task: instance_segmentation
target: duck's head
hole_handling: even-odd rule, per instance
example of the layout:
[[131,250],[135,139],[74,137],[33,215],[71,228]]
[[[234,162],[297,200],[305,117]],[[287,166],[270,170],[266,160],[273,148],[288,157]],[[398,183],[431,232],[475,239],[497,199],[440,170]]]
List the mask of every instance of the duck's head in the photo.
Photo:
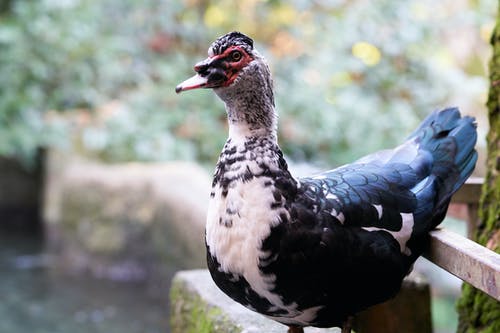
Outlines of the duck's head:
[[253,40],[249,37],[239,32],[234,31],[220,37],[208,48],[208,58],[197,63],[193,68],[197,74],[181,83],[176,88],[176,92],[179,93],[183,91],[201,88],[226,88],[232,86],[244,76],[248,68],[259,64],[255,63],[262,62],[265,64],[263,59],[253,47]]
[[253,40],[240,32],[230,32],[214,41],[208,51],[208,58],[196,64],[193,68],[197,74],[181,83],[176,88],[177,93],[188,90],[203,88],[212,88],[217,95],[224,101],[230,125],[243,124],[245,128],[256,129],[263,129],[265,133],[274,133],[276,125],[276,115],[274,109],[274,97],[272,85],[272,80],[269,68],[265,60],[253,46]]

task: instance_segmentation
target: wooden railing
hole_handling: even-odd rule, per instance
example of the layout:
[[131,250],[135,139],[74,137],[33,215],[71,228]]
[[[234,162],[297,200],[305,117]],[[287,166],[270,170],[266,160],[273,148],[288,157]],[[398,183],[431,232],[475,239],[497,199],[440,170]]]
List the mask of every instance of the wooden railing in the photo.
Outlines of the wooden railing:
[[[492,297],[500,301],[500,255],[469,239],[444,229],[439,229],[431,232],[431,242],[428,251],[424,254],[425,258],[466,282],[483,291]],[[373,307],[358,315],[355,321],[356,333],[394,333],[398,332],[415,333],[432,333],[432,328],[430,310],[430,292],[428,284],[424,283],[414,278],[409,278],[403,283],[403,287],[399,295],[394,299]],[[478,219],[478,210],[483,178],[470,178],[466,183],[452,198],[452,203],[467,205],[467,234],[470,239],[476,229]]]
[[[429,250],[424,256],[429,260],[464,281],[483,291],[492,297],[500,301],[500,255],[466,238],[449,231],[443,229],[431,232],[431,244]],[[474,232],[478,219],[478,204],[481,192],[482,178],[471,178],[453,197],[452,202],[457,203],[466,204],[468,208],[468,237],[471,237]]]

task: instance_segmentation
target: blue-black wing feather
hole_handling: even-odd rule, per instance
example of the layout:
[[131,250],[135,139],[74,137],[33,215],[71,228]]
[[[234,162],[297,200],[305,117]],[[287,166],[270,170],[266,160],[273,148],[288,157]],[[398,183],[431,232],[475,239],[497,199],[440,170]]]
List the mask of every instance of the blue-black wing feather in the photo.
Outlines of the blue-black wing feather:
[[375,227],[396,231],[401,227],[401,213],[413,214],[415,232],[419,233],[428,231],[436,226],[442,218],[451,196],[465,181],[473,170],[477,157],[474,147],[476,140],[476,130],[473,118],[461,116],[457,108],[450,108],[434,112],[426,118],[415,132],[411,134],[406,142],[394,149],[381,151],[367,156],[351,164],[307,178],[300,180],[306,197],[315,196],[315,200],[323,203],[319,207],[326,211],[334,209],[333,215],[343,214],[341,223],[346,226]]

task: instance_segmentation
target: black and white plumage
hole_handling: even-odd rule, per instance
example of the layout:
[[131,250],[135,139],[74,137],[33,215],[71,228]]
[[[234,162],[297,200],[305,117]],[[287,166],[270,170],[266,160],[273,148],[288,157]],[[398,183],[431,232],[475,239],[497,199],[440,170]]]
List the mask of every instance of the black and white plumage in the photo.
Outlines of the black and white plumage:
[[462,117],[455,107],[431,113],[405,142],[394,149],[377,152],[350,164],[311,177],[296,179],[291,175],[277,142],[275,114],[271,75],[265,60],[254,48],[250,38],[238,32],[232,32],[216,40],[209,49],[209,57],[195,66],[196,75],[177,86],[177,92],[198,88],[211,88],[225,102],[229,125],[229,136],[216,167],[207,219],[206,238],[208,267],[215,282],[231,298],[249,308],[286,325],[294,332],[305,326],[325,327],[342,326],[350,316],[368,307],[393,297],[399,290],[403,279],[425,247],[429,231],[436,227],[444,218],[451,196],[465,181],[473,170],[477,157],[474,147],[477,136],[473,117]]

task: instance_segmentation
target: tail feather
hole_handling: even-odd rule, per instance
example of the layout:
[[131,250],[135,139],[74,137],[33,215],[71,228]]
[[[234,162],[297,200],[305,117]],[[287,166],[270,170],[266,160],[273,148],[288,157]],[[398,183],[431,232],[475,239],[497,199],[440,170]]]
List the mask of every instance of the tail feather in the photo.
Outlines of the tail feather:
[[461,172],[459,176],[459,182],[456,183],[453,189],[452,193],[455,193],[470,176],[475,167],[477,160],[478,157],[476,152],[474,150],[474,154],[472,154],[468,155],[467,159],[464,160],[461,165],[463,165]]
[[428,177],[422,180],[413,190],[419,202],[418,212],[424,217],[431,213],[430,219],[434,225],[440,222],[452,196],[463,184],[473,171],[477,160],[477,153],[474,148],[477,138],[475,119],[467,116],[461,117],[458,108],[447,108],[430,114],[414,132],[408,138],[417,145],[421,156],[431,156],[431,163]]
[[[410,137],[415,139],[421,149],[425,150],[431,153],[434,160],[434,165],[431,172],[445,181],[452,182],[455,188],[455,183],[462,184],[472,172],[477,158],[477,153],[474,149],[477,138],[476,126],[474,118],[467,116],[461,117],[458,108],[448,108],[443,110],[434,112],[425,119],[422,124]],[[459,175],[456,177],[450,177],[450,173]]]

